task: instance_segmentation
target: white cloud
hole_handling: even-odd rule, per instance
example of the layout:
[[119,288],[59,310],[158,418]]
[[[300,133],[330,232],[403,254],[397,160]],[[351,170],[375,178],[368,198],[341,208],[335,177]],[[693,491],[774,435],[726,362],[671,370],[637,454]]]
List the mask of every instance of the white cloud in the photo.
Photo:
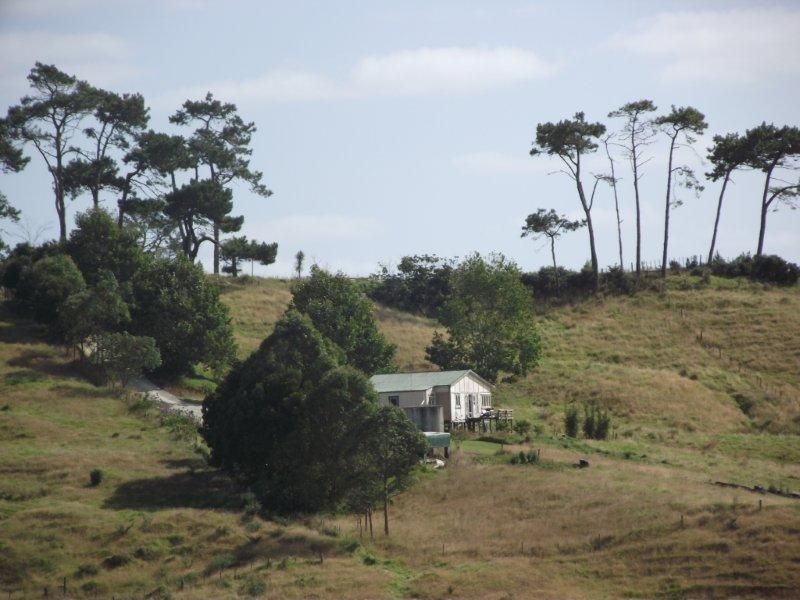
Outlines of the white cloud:
[[359,241],[372,239],[381,234],[383,229],[379,221],[371,217],[364,217],[340,215],[289,215],[272,220],[264,226],[260,234],[280,242],[288,243],[338,241]]
[[781,8],[754,8],[723,11],[682,12],[664,13],[639,22],[635,32],[615,35],[610,44],[637,54],[662,61],[661,76],[667,82],[713,80],[736,83],[748,83],[770,76],[800,74],[800,11]]
[[301,70],[275,69],[255,77],[241,80],[222,80],[175,90],[157,100],[159,105],[170,106],[183,99],[214,89],[217,96],[238,102],[255,101],[304,101],[369,97],[377,95],[419,95],[439,93],[459,93],[482,90],[546,77],[555,71],[555,66],[547,63],[532,52],[516,48],[449,48],[425,48],[395,52],[385,55],[364,57],[356,62],[345,77],[339,80],[323,75]]
[[5,57],[0,63],[0,80],[4,85],[4,91],[22,92],[27,89],[25,75],[35,62],[54,63],[63,71],[101,86],[112,85],[125,80],[139,71],[129,62],[133,54],[127,42],[120,37],[103,33],[63,34],[44,31],[28,31],[0,33],[0,56]]
[[355,89],[375,93],[401,94],[399,95],[478,90],[546,77],[554,71],[554,67],[541,59],[532,52],[517,48],[470,48],[447,47],[443,48],[425,48],[363,58],[355,66],[351,75]]

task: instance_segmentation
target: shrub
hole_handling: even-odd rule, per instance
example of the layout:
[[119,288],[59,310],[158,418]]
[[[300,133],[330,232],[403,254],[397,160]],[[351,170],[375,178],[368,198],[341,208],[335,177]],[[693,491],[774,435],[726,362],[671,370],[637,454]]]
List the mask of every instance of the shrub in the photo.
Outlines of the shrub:
[[800,267],[793,263],[788,262],[776,255],[764,255],[753,258],[751,274],[751,278],[760,281],[777,284],[783,286],[790,286],[796,284],[800,275]]
[[24,313],[30,315],[39,322],[49,326],[52,334],[62,338],[62,333],[59,328],[59,316],[62,306],[69,296],[81,291],[86,287],[83,277],[71,258],[63,254],[43,258],[22,271],[18,284],[15,299],[17,307]]
[[102,470],[98,469],[93,469],[90,473],[90,484],[93,488],[99,486],[103,479],[104,474],[103,474]]
[[247,597],[257,597],[261,596],[266,592],[267,586],[265,581],[261,578],[252,574],[243,582],[239,589],[239,593]]
[[308,316],[316,329],[344,351],[343,363],[358,368],[370,375],[379,372],[384,372],[391,367],[395,351],[395,347],[387,341],[377,326],[371,303],[348,277],[340,273],[331,274],[315,266],[311,270],[311,276],[294,286],[292,306],[299,312]]
[[158,259],[150,262],[136,273],[131,281],[134,300],[131,311],[131,333],[138,336],[146,336],[154,339],[161,355],[160,373],[170,376],[189,373],[195,363],[202,362],[219,370],[232,361],[235,353],[235,348],[228,310],[220,301],[218,290],[206,277],[200,267],[183,258],[175,260]]
[[131,557],[126,554],[116,554],[106,557],[102,562],[103,566],[108,569],[115,569],[123,566],[131,562]]
[[531,423],[524,419],[520,419],[515,422],[513,428],[514,432],[518,434],[523,436],[528,434],[531,430]]
[[598,411],[595,426],[595,439],[602,440],[607,439],[610,431],[611,420],[609,413],[605,410]]
[[588,439],[592,439],[595,437],[596,415],[596,411],[593,404],[590,408],[584,407],[584,413],[583,430],[584,436]]
[[153,370],[161,364],[161,356],[153,338],[144,336],[134,336],[128,333],[107,333],[96,336],[96,350],[93,356],[93,362],[104,369],[109,376],[125,387],[132,378],[138,376],[144,371]]
[[669,270],[673,273],[679,273],[681,270],[681,265],[678,261],[674,260],[670,260],[669,263]]
[[566,408],[564,420],[565,426],[565,433],[567,437],[573,438],[577,437],[579,422],[578,410],[576,406],[572,405]]
[[99,571],[95,565],[86,563],[79,566],[74,575],[76,578],[80,578],[97,575]]

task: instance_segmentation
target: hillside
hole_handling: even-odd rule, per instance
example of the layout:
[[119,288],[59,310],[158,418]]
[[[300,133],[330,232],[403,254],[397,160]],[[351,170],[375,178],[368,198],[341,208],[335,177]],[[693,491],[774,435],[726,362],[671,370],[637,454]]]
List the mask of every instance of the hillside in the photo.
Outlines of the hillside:
[[[442,598],[795,597],[800,585],[800,500],[710,484],[715,480],[800,491],[800,442],[797,436],[797,396],[800,391],[800,290],[767,290],[745,282],[726,290],[716,281],[711,289],[672,289],[665,294],[592,300],[541,315],[545,352],[540,368],[524,380],[497,386],[497,403],[514,408],[538,427],[531,444],[509,446],[464,439],[443,472],[420,472],[417,484],[397,498],[392,509],[392,537],[360,541],[354,516],[266,520],[246,513],[243,498],[227,479],[203,465],[191,427],[144,404],[85,382],[64,351],[46,344],[38,327],[1,311],[0,319],[0,593],[16,598],[60,594],[65,576],[70,597],[165,597],[183,598],[263,596],[269,598]],[[229,304],[243,353],[260,343],[289,300],[288,283],[258,279],[249,283],[225,283],[223,298]],[[419,369],[434,322],[378,307],[381,328],[398,347],[401,366]],[[564,403],[589,398],[608,404],[613,416],[613,439],[603,442],[562,439]],[[511,452],[540,450],[539,465],[508,465]],[[97,467],[105,474],[99,487],[89,486],[89,472]],[[570,467],[579,457],[590,461],[588,470]]]

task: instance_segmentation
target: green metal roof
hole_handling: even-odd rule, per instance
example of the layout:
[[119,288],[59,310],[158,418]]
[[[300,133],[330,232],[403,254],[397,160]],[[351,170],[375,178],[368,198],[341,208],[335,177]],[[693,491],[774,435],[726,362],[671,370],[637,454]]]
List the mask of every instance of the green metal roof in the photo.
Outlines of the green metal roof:
[[[460,370],[458,371],[446,371],[388,374],[381,374],[372,376],[371,381],[377,392],[412,391],[426,390],[433,387],[451,385],[472,371],[468,370]],[[479,380],[485,381],[474,373]]]

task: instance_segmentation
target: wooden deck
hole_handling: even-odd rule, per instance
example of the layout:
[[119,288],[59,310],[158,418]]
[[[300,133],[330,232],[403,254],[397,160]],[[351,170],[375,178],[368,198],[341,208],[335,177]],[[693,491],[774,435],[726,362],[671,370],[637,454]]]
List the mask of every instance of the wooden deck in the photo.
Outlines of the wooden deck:
[[490,432],[497,429],[497,426],[500,422],[513,424],[514,418],[514,409],[493,409],[477,417],[468,417],[463,421],[450,422],[446,420],[444,424],[445,431],[451,431],[459,429],[465,429],[471,431],[479,431]]

